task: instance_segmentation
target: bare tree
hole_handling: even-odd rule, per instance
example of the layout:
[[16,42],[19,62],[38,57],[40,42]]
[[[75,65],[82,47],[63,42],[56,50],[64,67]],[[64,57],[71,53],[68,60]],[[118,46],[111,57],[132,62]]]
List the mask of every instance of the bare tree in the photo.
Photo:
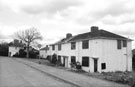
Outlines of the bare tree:
[[42,37],[40,33],[36,28],[32,27],[32,28],[27,29],[23,31],[20,31],[15,33],[15,37],[16,37],[24,42],[25,42],[26,46],[27,54],[27,58],[29,58],[29,50],[31,43],[37,41],[38,40],[42,40]]

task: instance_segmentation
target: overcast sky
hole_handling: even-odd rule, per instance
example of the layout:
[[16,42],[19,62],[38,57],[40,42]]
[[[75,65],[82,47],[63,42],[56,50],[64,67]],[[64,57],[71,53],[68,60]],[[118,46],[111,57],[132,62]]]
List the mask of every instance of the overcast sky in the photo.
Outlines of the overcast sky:
[[[64,37],[66,33],[71,33],[74,35],[81,33],[88,32],[90,31],[90,27],[94,25],[99,27],[100,29],[104,29],[130,38],[135,39],[135,0],[0,0],[0,38],[3,39],[12,39],[11,37],[14,33],[14,32],[32,27],[36,27],[41,33],[44,38],[42,42],[43,43],[45,44],[52,43]],[[133,47],[135,47],[134,41],[133,43]]]

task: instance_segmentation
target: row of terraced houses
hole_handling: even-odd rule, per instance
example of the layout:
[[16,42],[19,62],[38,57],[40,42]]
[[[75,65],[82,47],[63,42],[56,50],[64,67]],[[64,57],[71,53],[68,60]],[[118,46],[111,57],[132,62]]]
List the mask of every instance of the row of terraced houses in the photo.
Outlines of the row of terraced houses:
[[56,54],[58,59],[63,63],[65,67],[69,68],[71,67],[70,63],[73,62],[80,62],[81,65],[83,70],[89,72],[104,72],[123,71],[132,71],[132,47],[131,49],[132,44],[132,40],[130,39],[117,34],[112,33],[108,31],[101,29],[100,29],[96,26],[92,26],[89,32],[72,36],[72,34],[68,33],[65,38],[53,44],[49,45],[49,49],[44,52],[41,53],[41,56],[43,54],[46,56],[51,56],[54,54]]

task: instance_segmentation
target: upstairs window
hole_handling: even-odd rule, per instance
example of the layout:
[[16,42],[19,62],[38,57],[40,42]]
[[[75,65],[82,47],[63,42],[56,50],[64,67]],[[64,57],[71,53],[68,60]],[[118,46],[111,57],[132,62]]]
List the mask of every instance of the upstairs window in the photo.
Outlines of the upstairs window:
[[125,40],[123,40],[123,47],[127,47],[127,41]]
[[117,40],[117,49],[121,49],[122,48],[121,41],[122,40]]
[[82,49],[88,49],[89,47],[89,40],[86,40],[82,41]]
[[55,45],[52,45],[52,50],[55,50]]
[[71,63],[76,64],[76,57],[75,56],[71,56]]
[[89,67],[89,57],[82,57],[82,66]]
[[58,45],[58,50],[61,50],[61,44]]
[[76,42],[71,42],[71,50],[76,49]]

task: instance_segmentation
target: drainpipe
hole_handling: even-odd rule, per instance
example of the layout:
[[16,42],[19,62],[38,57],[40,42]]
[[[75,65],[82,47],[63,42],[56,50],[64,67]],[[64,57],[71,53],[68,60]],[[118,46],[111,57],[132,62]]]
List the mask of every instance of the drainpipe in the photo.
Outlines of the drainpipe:
[[78,55],[78,60],[76,60],[80,62],[79,59],[80,61],[79,55],[80,51],[79,50],[79,41],[78,44],[78,53],[77,51]]

